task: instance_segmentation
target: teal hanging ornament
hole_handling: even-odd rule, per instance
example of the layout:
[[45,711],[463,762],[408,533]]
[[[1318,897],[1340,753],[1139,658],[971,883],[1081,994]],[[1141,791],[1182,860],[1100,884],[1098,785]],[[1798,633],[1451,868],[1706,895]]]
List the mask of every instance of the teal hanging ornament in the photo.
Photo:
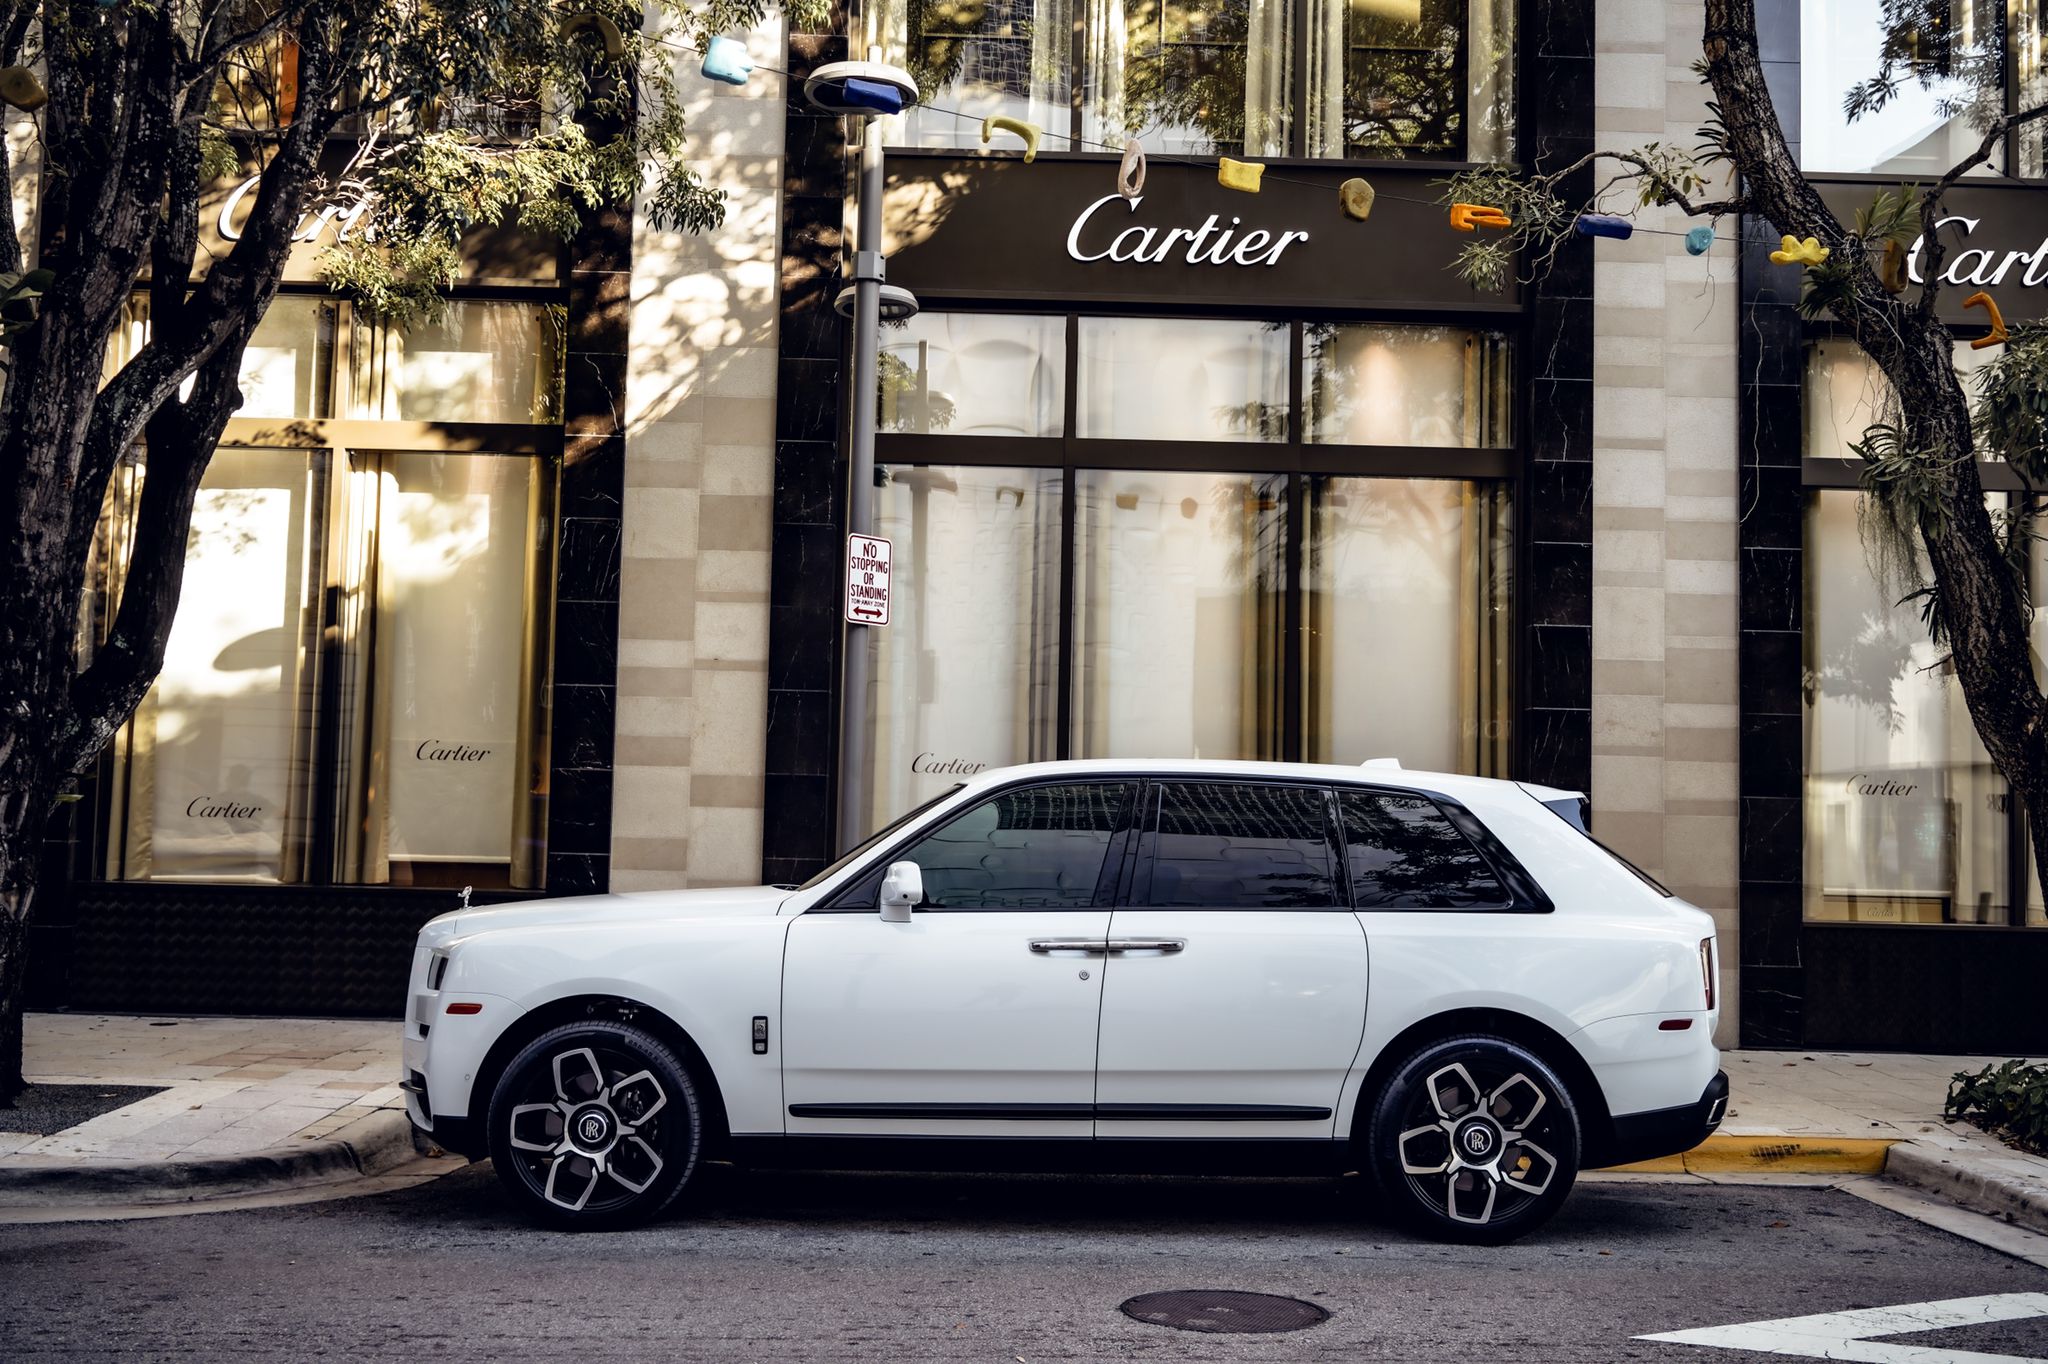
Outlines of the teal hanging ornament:
[[1708,226],[1698,226],[1689,230],[1685,236],[1685,247],[1689,255],[1698,256],[1706,254],[1710,249],[1714,239],[1713,229]]
[[700,70],[701,74],[706,78],[737,86],[745,86],[753,67],[744,45],[730,37],[718,36],[711,39],[706,48]]

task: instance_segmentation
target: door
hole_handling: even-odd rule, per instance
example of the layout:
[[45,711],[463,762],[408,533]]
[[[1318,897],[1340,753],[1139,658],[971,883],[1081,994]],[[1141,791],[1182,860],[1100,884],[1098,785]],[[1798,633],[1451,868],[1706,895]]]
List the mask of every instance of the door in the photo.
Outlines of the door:
[[1148,791],[1131,896],[1111,915],[1097,1078],[1097,1135],[1106,1138],[1329,1138],[1344,1080],[1358,1053],[1367,1003],[1367,950],[1362,928],[1350,909],[1339,870],[1330,796],[1320,787],[1275,783],[1190,781],[1160,783]]
[[783,993],[784,1090],[789,1133],[1086,1138],[1091,1135],[1096,1042],[1103,976],[1102,945],[1135,797],[1132,784],[1084,781],[1013,788],[974,806],[889,860],[918,863],[926,895],[907,923],[885,923],[876,910],[880,864],[830,907],[799,915],[787,938]]

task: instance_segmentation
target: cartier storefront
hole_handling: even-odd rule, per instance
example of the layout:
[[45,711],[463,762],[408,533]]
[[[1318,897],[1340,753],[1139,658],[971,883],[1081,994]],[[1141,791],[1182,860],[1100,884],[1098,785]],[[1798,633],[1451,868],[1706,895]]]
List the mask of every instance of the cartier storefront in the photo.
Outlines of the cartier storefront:
[[[589,800],[589,764],[612,759],[580,744],[613,682],[594,633],[617,627],[581,600],[592,576],[581,488],[601,472],[593,460],[565,474],[564,423],[592,405],[567,364],[590,320],[576,316],[575,257],[559,245],[506,233],[476,234],[443,312],[405,324],[364,314],[319,280],[318,252],[361,231],[360,212],[335,203],[307,213],[287,279],[245,351],[241,405],[208,469],[194,508],[179,608],[158,679],[71,806],[37,918],[41,1003],[107,1009],[322,1013],[397,1012],[410,940],[420,922],[459,903],[602,887],[581,874],[579,855],[608,840],[609,803]],[[139,446],[116,474],[101,525],[81,638],[89,650],[116,602],[149,452]],[[218,184],[204,201],[205,228],[221,245],[236,239],[250,181]],[[148,338],[148,295],[136,295],[110,366]]]
[[[1507,155],[1545,114],[1513,101],[1512,58],[1460,68],[1464,114],[1425,132],[1414,122],[1370,146],[1320,148],[1312,131],[1263,118],[1251,93],[1241,126],[1151,126],[1134,134],[1150,157],[1139,192],[1118,192],[1118,157],[1095,150],[1111,126],[1100,91],[1074,99],[1013,72],[997,35],[971,46],[935,106],[1042,118],[1050,129],[1035,159],[974,149],[977,125],[921,108],[886,143],[888,281],[916,293],[919,314],[882,332],[874,530],[893,541],[893,620],[862,635],[873,653],[865,824],[874,826],[986,767],[1065,757],[1200,757],[1355,762],[1388,756],[1414,767],[1587,784],[1590,328],[1590,263],[1578,246],[1537,286],[1471,287],[1450,267],[1466,237],[1450,228],[1438,183],[1453,166]],[[785,238],[784,387],[777,481],[806,489],[777,508],[765,857],[770,880],[794,879],[823,860],[829,772],[800,758],[811,744],[827,751],[839,623],[809,582],[844,502],[814,463],[844,450],[824,411],[788,389],[794,374],[844,381],[843,331],[808,316],[799,283],[817,234]],[[1258,194],[1222,187],[1212,152],[1240,155],[1274,148]],[[1429,33],[1469,44],[1482,7],[1508,54],[1514,6],[1477,6]],[[1363,174],[1378,194],[1365,222],[1340,211],[1338,185]],[[1093,38],[1069,59],[1085,75],[1102,56]]]

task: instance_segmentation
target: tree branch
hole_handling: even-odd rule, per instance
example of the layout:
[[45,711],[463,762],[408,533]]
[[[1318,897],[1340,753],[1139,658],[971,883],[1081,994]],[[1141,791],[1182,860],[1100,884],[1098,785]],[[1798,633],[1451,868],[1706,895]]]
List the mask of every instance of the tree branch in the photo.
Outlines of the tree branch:
[[1617,179],[1648,178],[1664,198],[1689,216],[1722,216],[1753,211],[1750,201],[1745,195],[1730,199],[1695,202],[1670,182],[1664,173],[1639,154],[1632,152],[1595,151],[1559,170],[1542,177],[1546,181],[1561,180],[1601,159],[1617,160],[1635,168],[1635,176],[1622,176]]
[[1946,252],[1934,227],[1940,216],[1940,203],[1945,194],[1973,169],[1986,163],[1999,142],[2013,129],[2048,116],[2048,102],[2000,118],[1991,125],[1971,154],[1953,166],[1920,196],[1921,222],[1927,262],[1918,306],[1923,315],[1932,316],[1941,284],[1941,265]]

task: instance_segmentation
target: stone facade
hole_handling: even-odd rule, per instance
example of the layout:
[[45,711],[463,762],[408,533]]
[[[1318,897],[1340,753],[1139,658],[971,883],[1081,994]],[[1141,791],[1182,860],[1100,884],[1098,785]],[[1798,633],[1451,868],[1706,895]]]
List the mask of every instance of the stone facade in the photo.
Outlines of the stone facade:
[[[1615,190],[1608,208],[1633,214],[1640,230],[1628,241],[1601,240],[1594,275],[1593,797],[1597,830],[1604,839],[1716,917],[1725,996],[1721,1042],[1732,1046],[1736,1035],[1738,775],[1738,292],[1736,222],[1721,220],[1712,250],[1700,258],[1687,255],[1681,234],[1701,222],[1672,209],[1635,211],[1633,193]],[[1596,13],[1596,125],[1599,146],[1621,150],[1653,141],[1690,148],[1706,116],[1707,93],[1689,67],[1700,46],[1702,11],[1696,0],[1664,4],[1601,4]]]
[[[785,93],[783,77],[761,69],[741,88],[701,80],[693,54],[682,54],[693,162],[707,181],[727,191],[727,221],[707,235],[660,231],[636,213],[629,370],[611,887],[616,890],[758,882],[761,868],[761,813],[765,739],[769,548],[775,421],[779,247]],[[771,68],[785,65],[784,31],[779,18],[747,36],[753,60]]]

